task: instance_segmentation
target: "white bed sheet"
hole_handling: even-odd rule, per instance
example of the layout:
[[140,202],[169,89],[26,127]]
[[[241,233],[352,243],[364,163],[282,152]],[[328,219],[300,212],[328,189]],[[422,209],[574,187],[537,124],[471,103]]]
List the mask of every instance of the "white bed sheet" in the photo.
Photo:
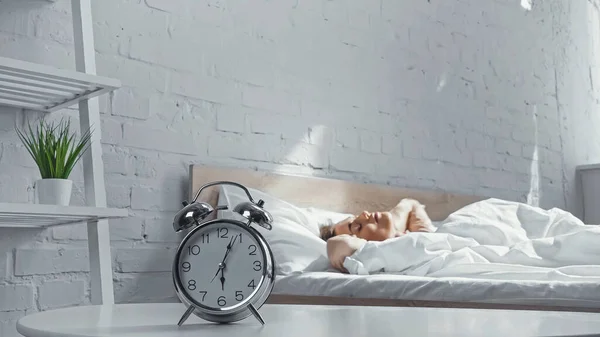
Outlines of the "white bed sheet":
[[274,294],[315,296],[326,296],[387,299],[472,302],[485,303],[583,307],[592,308],[600,308],[600,284],[587,282],[496,280],[486,280],[459,278],[437,278],[388,274],[366,275],[352,275],[333,272],[306,272],[277,277],[273,291]]

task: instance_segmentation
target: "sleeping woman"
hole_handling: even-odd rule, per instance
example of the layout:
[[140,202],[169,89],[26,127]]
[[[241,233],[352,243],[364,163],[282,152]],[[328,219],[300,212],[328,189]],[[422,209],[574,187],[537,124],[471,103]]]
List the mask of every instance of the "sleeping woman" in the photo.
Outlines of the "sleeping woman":
[[329,260],[333,267],[341,271],[346,272],[343,266],[345,258],[351,255],[368,241],[383,241],[403,235],[408,232],[433,232],[435,229],[423,205],[416,200],[407,198],[402,200],[392,210],[383,212],[372,212],[364,211],[359,215],[350,217],[335,224],[321,228],[321,238],[327,242],[327,252]]

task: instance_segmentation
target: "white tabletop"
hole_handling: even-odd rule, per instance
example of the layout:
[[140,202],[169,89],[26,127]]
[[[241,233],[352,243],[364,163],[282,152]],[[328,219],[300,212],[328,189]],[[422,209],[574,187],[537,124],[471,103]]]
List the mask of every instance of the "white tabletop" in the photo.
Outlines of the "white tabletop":
[[267,336],[271,337],[320,336],[455,336],[561,336],[600,333],[600,314],[554,312],[421,308],[359,307],[280,305],[265,305],[259,310],[267,323],[262,327],[252,316],[238,323],[223,325],[206,322],[193,315],[179,328],[177,322],[186,309],[181,303],[162,304],[126,304],[110,306],[94,306],[74,307],[37,313],[21,318],[17,324],[17,330],[26,337],[86,337],[107,336],[130,337],[196,337]]

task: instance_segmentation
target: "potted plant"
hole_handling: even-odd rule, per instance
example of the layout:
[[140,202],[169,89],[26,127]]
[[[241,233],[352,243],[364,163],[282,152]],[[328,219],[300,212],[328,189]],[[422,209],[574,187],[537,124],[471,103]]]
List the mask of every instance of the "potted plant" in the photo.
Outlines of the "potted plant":
[[35,133],[30,124],[24,132],[16,128],[16,132],[38,167],[42,179],[35,181],[35,190],[37,203],[44,204],[62,205],[66,206],[70,204],[73,182],[68,179],[73,169],[90,145],[91,134],[90,130],[85,131],[77,141],[75,133],[71,131],[70,120],[61,119],[59,123],[49,122],[41,118]]

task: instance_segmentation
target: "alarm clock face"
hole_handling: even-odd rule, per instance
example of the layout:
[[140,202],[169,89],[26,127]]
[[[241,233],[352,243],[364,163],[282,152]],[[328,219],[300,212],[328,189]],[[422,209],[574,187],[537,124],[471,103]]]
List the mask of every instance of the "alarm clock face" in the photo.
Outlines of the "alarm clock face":
[[244,305],[248,301],[254,297],[269,273],[269,265],[264,248],[256,235],[248,227],[241,223],[223,221],[204,225],[189,234],[184,240],[180,246],[174,270],[179,289],[191,303],[197,307],[219,312],[233,310]]

